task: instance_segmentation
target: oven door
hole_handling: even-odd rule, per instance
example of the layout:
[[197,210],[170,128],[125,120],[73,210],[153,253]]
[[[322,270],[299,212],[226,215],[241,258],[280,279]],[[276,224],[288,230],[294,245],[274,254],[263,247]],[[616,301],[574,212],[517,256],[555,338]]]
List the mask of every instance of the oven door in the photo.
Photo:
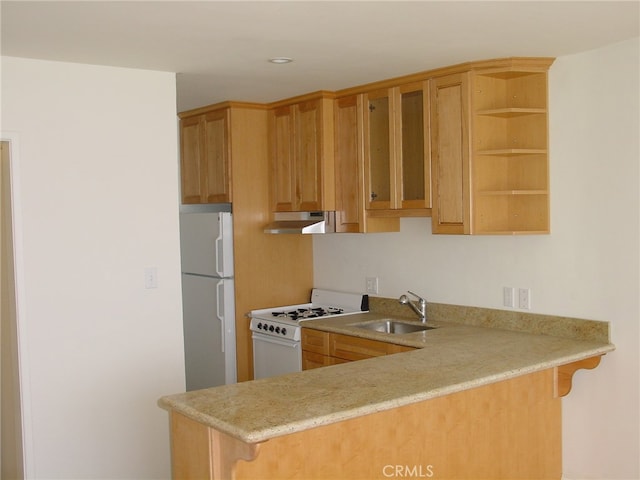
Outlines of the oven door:
[[254,332],[252,333],[253,343],[253,351],[254,379],[266,378],[287,373],[298,372],[302,370],[301,345],[299,341],[287,340],[269,336]]

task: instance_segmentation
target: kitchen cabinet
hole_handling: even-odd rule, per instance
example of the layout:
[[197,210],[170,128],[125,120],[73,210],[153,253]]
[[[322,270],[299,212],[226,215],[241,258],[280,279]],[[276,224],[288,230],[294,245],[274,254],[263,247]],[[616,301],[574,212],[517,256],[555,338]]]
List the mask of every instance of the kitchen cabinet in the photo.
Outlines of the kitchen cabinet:
[[181,187],[182,203],[187,204],[228,203],[232,200],[230,155],[229,128],[230,108],[193,115],[181,115],[180,126],[181,136],[180,140],[181,150],[180,164],[181,168]]
[[335,141],[334,145],[336,212],[336,232],[357,233],[386,232],[399,231],[399,219],[388,217],[371,217],[365,208],[363,142],[363,94],[358,94],[336,99],[334,106]]
[[293,101],[285,101],[273,105],[269,112],[270,168],[272,209],[277,212],[288,211],[306,211],[335,210],[335,204],[333,146],[333,95],[321,92]]
[[547,72],[552,59],[515,59],[493,65],[488,62],[468,71],[437,77],[431,80],[432,153],[433,167],[433,195],[432,228],[434,233],[465,234],[528,234],[549,233],[548,126],[547,93]]
[[393,211],[402,216],[430,216],[431,200],[431,175],[429,123],[429,83],[425,80],[371,91],[364,94],[366,107],[364,113],[364,169],[366,208],[370,210],[380,210]]
[[469,161],[470,157],[469,146],[470,123],[469,112],[469,72],[464,72],[431,79],[431,117],[432,125],[431,134],[433,191],[432,224],[432,233],[470,233]]
[[472,74],[472,179],[472,233],[513,233],[518,234],[549,233],[548,125],[547,92],[547,66],[525,65],[480,69]]
[[301,343],[303,370],[304,370],[380,356],[414,350],[414,348],[370,339],[310,329],[303,327]]

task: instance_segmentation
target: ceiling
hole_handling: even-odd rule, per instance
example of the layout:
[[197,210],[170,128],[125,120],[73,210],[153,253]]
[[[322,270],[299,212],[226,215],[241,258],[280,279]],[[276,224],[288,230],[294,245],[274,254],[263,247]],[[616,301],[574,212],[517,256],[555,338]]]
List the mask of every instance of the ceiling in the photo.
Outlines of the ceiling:
[[[469,1],[373,1],[337,2],[219,1],[57,2],[3,1],[1,5],[1,55],[177,72],[178,112],[226,100],[268,102],[318,90],[336,90],[388,78],[468,61],[513,56],[561,56],[597,48],[604,45],[639,36],[640,14],[639,1],[535,1]],[[269,63],[268,59],[277,56],[293,57],[294,63],[280,65]]]

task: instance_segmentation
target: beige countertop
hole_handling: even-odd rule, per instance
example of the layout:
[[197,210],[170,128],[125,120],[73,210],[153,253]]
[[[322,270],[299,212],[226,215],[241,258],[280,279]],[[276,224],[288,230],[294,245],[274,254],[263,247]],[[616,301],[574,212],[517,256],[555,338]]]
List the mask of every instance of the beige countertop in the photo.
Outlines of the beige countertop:
[[[381,304],[372,306],[377,312],[308,321],[306,327],[391,342],[420,348],[413,351],[363,360],[264,379],[162,397],[158,404],[163,408],[177,411],[195,420],[248,443],[257,443],[279,436],[453,393],[611,352],[615,347],[609,342],[608,323],[559,317],[515,314],[504,317],[503,311],[480,309],[470,315],[468,307],[430,305],[433,319],[428,322],[437,329],[400,335],[384,334],[357,328],[353,324],[392,317],[407,321],[402,316]],[[442,314],[455,314],[455,321],[443,321]]]

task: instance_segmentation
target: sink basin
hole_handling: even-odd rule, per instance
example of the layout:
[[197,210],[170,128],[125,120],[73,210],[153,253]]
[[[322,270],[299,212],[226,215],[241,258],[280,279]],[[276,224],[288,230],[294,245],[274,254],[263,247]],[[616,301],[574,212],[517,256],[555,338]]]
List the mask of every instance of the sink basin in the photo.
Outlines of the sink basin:
[[381,321],[358,324],[354,325],[355,327],[383,333],[398,334],[403,334],[429,330],[436,328],[424,324],[408,323],[392,320],[381,320]]

